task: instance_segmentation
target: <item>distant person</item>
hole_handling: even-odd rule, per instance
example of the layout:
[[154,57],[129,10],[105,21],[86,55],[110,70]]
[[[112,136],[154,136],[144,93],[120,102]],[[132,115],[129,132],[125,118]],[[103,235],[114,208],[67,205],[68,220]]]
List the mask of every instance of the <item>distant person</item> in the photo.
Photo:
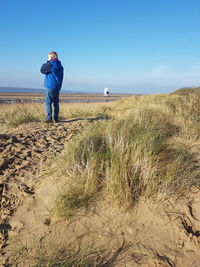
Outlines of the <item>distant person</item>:
[[47,88],[46,93],[45,103],[46,113],[46,122],[48,123],[52,122],[52,103],[54,107],[54,120],[55,122],[59,122],[59,117],[58,119],[59,111],[59,93],[61,89],[63,78],[63,67],[58,59],[58,54],[55,52],[50,52],[48,55],[48,59],[47,63],[43,64],[41,68],[41,73],[45,74],[45,79],[44,86]]

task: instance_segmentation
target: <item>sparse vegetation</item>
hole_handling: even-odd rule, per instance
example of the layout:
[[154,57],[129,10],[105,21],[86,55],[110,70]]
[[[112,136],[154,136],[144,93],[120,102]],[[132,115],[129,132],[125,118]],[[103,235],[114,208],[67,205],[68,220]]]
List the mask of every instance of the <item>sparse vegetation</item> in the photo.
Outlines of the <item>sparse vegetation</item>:
[[39,241],[32,240],[29,245],[25,244],[22,244],[22,242],[14,242],[11,244],[12,248],[10,256],[9,266],[22,266],[45,267],[54,267],[58,266],[65,267],[101,267],[105,266],[112,267],[117,262],[119,257],[125,252],[128,246],[124,241],[120,244],[118,248],[110,251],[106,250],[101,246],[98,247],[94,242],[90,240],[90,242],[85,244],[83,239],[87,237],[87,234],[85,233],[80,236],[75,238],[72,242],[67,242],[64,246],[55,241],[54,240],[54,244],[48,242],[48,235],[46,232],[46,235],[39,239]]

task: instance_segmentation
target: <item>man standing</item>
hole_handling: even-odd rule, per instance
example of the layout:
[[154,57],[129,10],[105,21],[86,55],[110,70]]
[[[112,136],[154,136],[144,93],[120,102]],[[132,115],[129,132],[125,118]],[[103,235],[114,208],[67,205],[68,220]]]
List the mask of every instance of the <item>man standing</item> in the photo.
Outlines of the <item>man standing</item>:
[[46,112],[46,122],[48,123],[52,122],[52,103],[54,107],[54,120],[55,122],[59,122],[58,116],[59,112],[59,93],[61,89],[63,78],[63,67],[58,59],[58,54],[55,52],[50,52],[48,55],[48,59],[47,63],[43,64],[41,68],[41,73],[46,75],[45,76],[45,80],[44,85],[47,89],[46,92],[45,104]]

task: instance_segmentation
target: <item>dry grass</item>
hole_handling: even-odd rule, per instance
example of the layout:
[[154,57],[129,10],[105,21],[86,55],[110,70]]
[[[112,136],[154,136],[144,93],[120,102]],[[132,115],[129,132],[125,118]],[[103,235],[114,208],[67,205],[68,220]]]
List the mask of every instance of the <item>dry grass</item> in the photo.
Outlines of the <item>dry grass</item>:
[[3,125],[8,127],[7,128],[15,126],[17,126],[23,123],[36,122],[43,120],[44,120],[45,116],[44,110],[42,108],[41,104],[22,104],[24,105],[18,104],[10,104],[6,105],[0,105],[0,119],[1,129]]

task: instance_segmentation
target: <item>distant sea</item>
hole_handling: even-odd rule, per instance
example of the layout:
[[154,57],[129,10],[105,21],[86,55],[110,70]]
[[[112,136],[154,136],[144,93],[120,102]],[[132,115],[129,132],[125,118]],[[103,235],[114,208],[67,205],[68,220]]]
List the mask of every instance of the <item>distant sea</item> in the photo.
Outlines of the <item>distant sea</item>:
[[[1,87],[0,85],[0,93],[45,93],[46,90],[45,89],[33,88],[27,88],[11,87]],[[80,91],[69,91],[61,90],[60,94],[98,94],[98,92],[88,92],[84,91],[86,92]],[[100,91],[99,93],[101,93]]]

